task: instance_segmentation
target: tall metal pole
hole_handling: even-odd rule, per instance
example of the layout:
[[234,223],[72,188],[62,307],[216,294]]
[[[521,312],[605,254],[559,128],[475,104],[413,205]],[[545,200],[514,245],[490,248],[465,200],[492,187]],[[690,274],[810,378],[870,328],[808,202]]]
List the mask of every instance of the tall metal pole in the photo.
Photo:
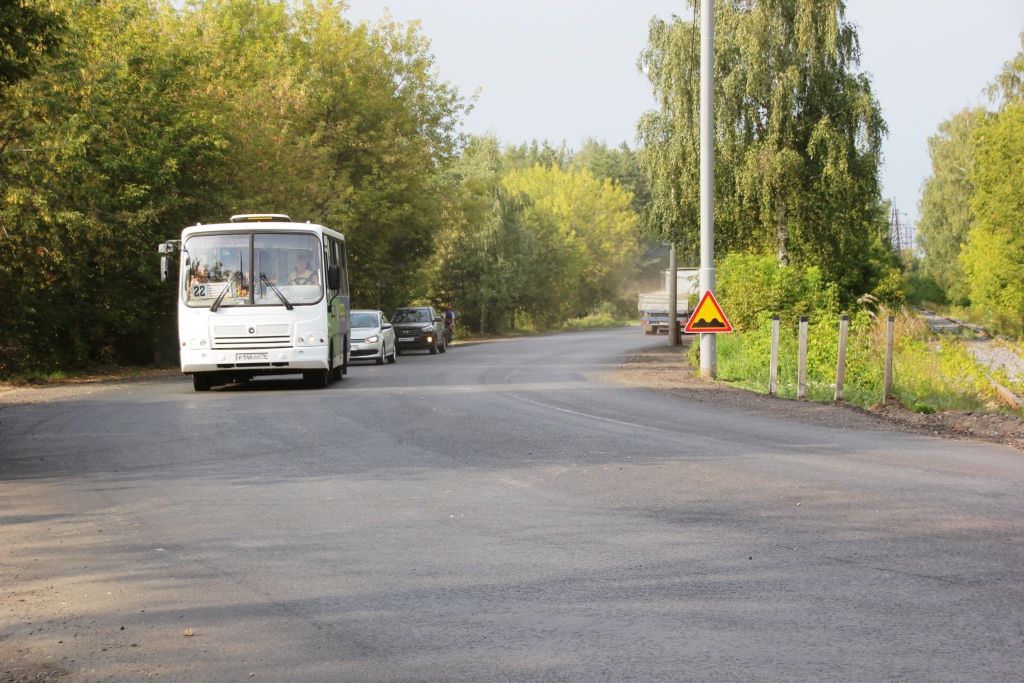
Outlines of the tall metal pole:
[[[713,175],[714,127],[713,99],[714,93],[714,0],[701,0],[701,70],[700,93],[700,209],[701,265],[699,276],[701,296],[708,291],[715,293],[715,284],[713,218],[714,214],[713,195],[714,179]],[[702,333],[700,342],[701,377],[715,379],[717,370],[715,334]]]
[[668,346],[677,346],[680,344],[679,330],[679,323],[677,315],[677,300],[678,296],[677,287],[677,272],[676,249],[675,241],[670,244],[668,283],[669,287],[668,324]]

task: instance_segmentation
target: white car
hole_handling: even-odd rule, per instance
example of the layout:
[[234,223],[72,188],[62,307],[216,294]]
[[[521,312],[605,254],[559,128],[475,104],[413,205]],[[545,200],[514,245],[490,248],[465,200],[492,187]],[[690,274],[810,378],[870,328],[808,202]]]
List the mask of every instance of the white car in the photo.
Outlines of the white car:
[[385,360],[389,363],[396,363],[395,333],[392,326],[384,314],[378,310],[352,310],[350,322],[351,326],[350,360],[374,359],[378,365],[384,364]]

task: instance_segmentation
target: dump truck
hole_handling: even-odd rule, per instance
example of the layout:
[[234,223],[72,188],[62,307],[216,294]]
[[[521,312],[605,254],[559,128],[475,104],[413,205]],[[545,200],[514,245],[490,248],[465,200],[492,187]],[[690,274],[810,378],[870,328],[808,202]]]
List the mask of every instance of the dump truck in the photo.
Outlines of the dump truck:
[[[665,269],[662,273],[662,289],[655,291],[639,294],[638,303],[641,324],[646,335],[669,334],[669,287],[670,279],[669,270]],[[677,323],[682,331],[691,313],[689,302],[692,295],[699,294],[698,269],[677,269]]]

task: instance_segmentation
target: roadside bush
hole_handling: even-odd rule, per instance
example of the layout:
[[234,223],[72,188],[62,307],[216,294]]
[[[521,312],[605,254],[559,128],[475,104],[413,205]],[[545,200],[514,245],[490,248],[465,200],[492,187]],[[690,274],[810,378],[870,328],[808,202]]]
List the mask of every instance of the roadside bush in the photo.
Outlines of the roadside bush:
[[946,293],[931,273],[920,270],[912,270],[905,274],[903,285],[907,303],[914,305],[930,304],[936,306],[947,305],[949,301]]
[[824,281],[821,271],[816,266],[800,270],[790,266],[780,266],[773,254],[735,253],[727,256],[716,270],[716,296],[733,327],[739,330],[749,330],[759,326],[764,313],[777,314],[784,319],[800,316],[823,315],[839,312],[839,299],[837,287]]
[[579,318],[567,320],[561,327],[565,330],[575,330],[601,328],[619,326],[626,323],[626,319],[615,304],[611,302],[603,302],[596,307],[586,316]]

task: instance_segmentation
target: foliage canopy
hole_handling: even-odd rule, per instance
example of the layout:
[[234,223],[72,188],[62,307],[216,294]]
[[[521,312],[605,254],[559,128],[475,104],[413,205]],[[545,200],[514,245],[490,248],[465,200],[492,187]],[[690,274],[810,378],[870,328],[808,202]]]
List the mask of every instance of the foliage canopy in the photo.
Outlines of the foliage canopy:
[[25,78],[27,66],[11,72],[21,78],[0,102],[0,175],[4,189],[0,205],[0,276],[11,285],[0,303],[0,372],[27,367],[72,367],[90,363],[148,361],[156,348],[171,349],[174,334],[173,293],[155,280],[155,245],[178,234],[185,224],[219,222],[233,213],[274,211],[315,220],[339,228],[349,236],[355,296],[366,299],[377,293],[375,272],[391,273],[389,299],[396,304],[423,291],[414,274],[421,258],[433,253],[433,229],[447,219],[446,194],[437,191],[438,176],[457,154],[459,118],[469,105],[449,83],[439,81],[428,43],[415,25],[399,25],[386,18],[374,24],[353,24],[344,17],[345,6],[325,0],[196,0],[181,7],[166,0],[54,0],[58,15],[49,26],[68,26],[60,51],[47,56],[54,41],[42,37],[32,55],[43,67],[35,77]]
[[[860,58],[855,27],[847,21],[842,0],[715,0],[715,253],[742,251],[775,252],[780,265],[817,266],[847,299],[872,289],[896,265],[887,240],[887,224],[879,187],[880,145],[886,130],[868,76],[855,70]],[[660,108],[644,115],[639,124],[641,163],[650,180],[652,200],[644,217],[648,229],[695,255],[699,231],[699,19],[696,1],[690,0],[694,19],[651,20],[649,43],[638,63],[648,76]]]

